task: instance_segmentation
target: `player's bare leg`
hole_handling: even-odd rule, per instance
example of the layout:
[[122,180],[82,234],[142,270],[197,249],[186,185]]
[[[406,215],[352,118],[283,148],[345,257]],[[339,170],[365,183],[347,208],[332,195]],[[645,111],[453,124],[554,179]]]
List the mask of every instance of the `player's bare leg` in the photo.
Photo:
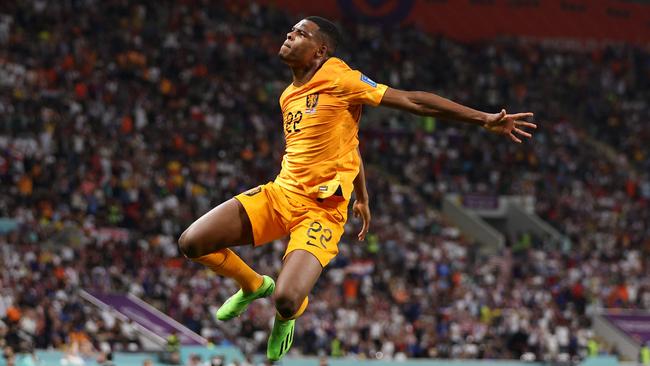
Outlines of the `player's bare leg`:
[[298,249],[293,251],[287,255],[277,281],[276,289],[273,295],[277,312],[272,332],[268,342],[267,351],[267,357],[273,361],[279,360],[290,349],[293,339],[295,319],[303,313],[307,306],[308,301],[307,297],[321,274],[322,268],[321,264],[315,256],[307,251]]
[[243,262],[239,256],[228,247],[253,243],[253,234],[250,220],[244,208],[240,202],[233,198],[216,207],[198,219],[184,231],[179,240],[179,247],[182,253],[190,259],[206,266],[216,273],[233,279],[240,285],[241,289],[224,303],[217,312],[217,318],[221,320],[228,320],[241,314],[247,307],[249,303],[258,298],[268,296],[273,292],[275,284],[270,277],[260,275]]
[[251,224],[247,214],[242,204],[236,199],[232,198],[209,211],[194,222],[183,232],[179,240],[179,246],[183,254],[187,257],[191,259],[197,258],[229,247],[253,243],[253,234]]

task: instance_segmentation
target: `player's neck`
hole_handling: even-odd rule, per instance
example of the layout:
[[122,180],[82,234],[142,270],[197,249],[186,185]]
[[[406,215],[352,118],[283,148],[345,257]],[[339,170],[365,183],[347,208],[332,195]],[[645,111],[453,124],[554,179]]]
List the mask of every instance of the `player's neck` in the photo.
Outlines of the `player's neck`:
[[300,87],[304,85],[310,81],[315,74],[325,62],[328,59],[324,59],[307,66],[295,67],[291,67],[292,72],[293,76],[293,85],[296,87]]

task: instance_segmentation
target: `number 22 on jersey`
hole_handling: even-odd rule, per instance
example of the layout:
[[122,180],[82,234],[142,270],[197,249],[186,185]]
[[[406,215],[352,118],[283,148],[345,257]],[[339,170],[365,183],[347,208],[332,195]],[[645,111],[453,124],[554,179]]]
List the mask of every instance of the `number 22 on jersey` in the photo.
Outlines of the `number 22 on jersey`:
[[285,117],[284,120],[285,130],[287,134],[294,132],[300,132],[299,125],[303,117],[303,115],[301,111],[296,111],[298,112],[288,112]]

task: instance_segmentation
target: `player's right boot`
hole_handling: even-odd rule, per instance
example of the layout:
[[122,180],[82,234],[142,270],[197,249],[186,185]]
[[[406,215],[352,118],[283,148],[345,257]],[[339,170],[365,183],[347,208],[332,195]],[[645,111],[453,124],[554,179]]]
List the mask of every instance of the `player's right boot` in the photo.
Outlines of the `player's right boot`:
[[232,319],[242,314],[247,308],[250,303],[256,299],[269,296],[273,293],[275,286],[274,280],[270,276],[263,275],[263,282],[259,289],[251,293],[245,294],[241,289],[225,301],[223,305],[217,310],[216,315],[218,320],[224,321]]

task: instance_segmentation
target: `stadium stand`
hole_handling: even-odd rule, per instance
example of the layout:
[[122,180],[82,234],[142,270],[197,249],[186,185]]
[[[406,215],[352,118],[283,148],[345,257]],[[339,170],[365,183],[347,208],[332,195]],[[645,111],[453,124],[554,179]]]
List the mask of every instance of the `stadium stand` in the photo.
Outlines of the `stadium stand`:
[[[533,143],[517,146],[497,142],[493,137],[440,121],[376,111],[367,114],[361,133],[362,153],[369,168],[368,182],[374,221],[366,243],[355,242],[356,224],[349,221],[338,255],[317,287],[309,309],[298,324],[294,350],[305,355],[353,355],[391,359],[415,358],[572,360],[586,357],[588,341],[594,337],[589,318],[599,309],[610,307],[650,309],[649,257],[650,249],[650,156],[647,149],[650,90],[650,54],[641,48],[623,45],[578,49],[507,39],[467,44],[425,34],[413,28],[392,29],[346,24],[347,50],[340,56],[372,77],[398,88],[431,90],[481,109],[496,110],[506,104],[515,110],[534,110],[541,127]],[[268,301],[255,302],[247,313],[224,328],[213,317],[216,307],[236,289],[232,284],[179,257],[175,239],[192,220],[216,204],[277,174],[283,145],[276,99],[290,77],[274,54],[295,18],[271,7],[227,1],[193,2],[50,2],[31,0],[0,3],[0,218],[0,330],[2,346],[18,351],[75,345],[82,354],[141,349],[131,325],[80,300],[76,290],[83,288],[133,293],[216,344],[236,344],[246,355],[263,351],[273,311]],[[442,195],[449,192],[535,195],[537,213],[571,239],[570,245],[555,249],[524,234],[510,238],[498,257],[476,257],[475,248],[438,213]],[[285,242],[277,241],[257,250],[241,249],[242,257],[262,273],[277,274]]]

